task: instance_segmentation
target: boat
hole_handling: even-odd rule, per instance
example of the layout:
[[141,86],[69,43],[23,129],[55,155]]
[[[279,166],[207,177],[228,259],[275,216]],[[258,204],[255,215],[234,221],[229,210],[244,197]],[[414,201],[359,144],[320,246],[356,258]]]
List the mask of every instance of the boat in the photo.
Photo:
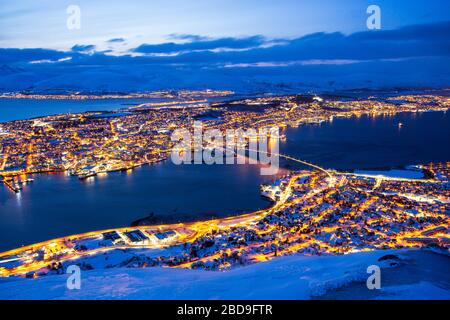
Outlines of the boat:
[[86,179],[97,175],[97,173],[93,172],[90,172],[86,173],[78,175],[78,177],[80,180],[84,180]]
[[20,185],[29,183],[34,182],[34,179],[24,179],[26,180],[21,180],[17,182],[19,185],[20,183]]

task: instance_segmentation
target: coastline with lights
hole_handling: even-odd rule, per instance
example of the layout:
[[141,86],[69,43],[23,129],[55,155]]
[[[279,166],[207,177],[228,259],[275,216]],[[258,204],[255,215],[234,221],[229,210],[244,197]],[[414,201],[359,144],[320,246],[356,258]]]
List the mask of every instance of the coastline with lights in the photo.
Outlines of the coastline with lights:
[[[423,178],[393,177],[367,173],[345,172],[324,168],[281,153],[281,158],[308,166],[308,170],[293,171],[269,185],[261,186],[262,195],[271,199],[274,204],[269,208],[231,217],[186,223],[151,225],[119,228],[83,233],[46,241],[0,253],[0,279],[13,278],[37,278],[64,274],[69,265],[76,264],[84,270],[106,270],[126,267],[136,269],[158,267],[176,269],[231,270],[284,256],[339,256],[362,252],[377,252],[426,248],[445,253],[449,249],[450,195],[450,162],[421,164],[413,168],[423,172]],[[0,138],[4,142],[0,166],[3,183],[12,190],[23,183],[32,183],[27,174],[61,171],[69,172],[83,179],[93,177],[98,173],[128,169],[142,164],[166,159],[171,147],[169,136],[171,131],[178,127],[188,128],[195,119],[205,119],[206,127],[224,130],[230,128],[278,126],[283,127],[326,121],[333,117],[346,117],[403,112],[446,111],[450,105],[447,97],[422,96],[401,97],[406,103],[400,107],[389,102],[369,101],[327,101],[318,97],[283,96],[279,97],[258,98],[207,104],[202,101],[184,104],[170,103],[165,106],[142,105],[125,115],[104,117],[102,113],[87,113],[72,115],[62,115],[1,124]],[[220,113],[215,119],[210,119],[212,113]]]
[[120,228],[85,233],[52,240],[0,253],[0,277],[16,276],[35,277],[60,273],[69,264],[77,263],[88,270],[94,268],[89,262],[93,257],[112,254],[117,262],[116,266],[108,262],[99,268],[124,267],[148,267],[163,266],[167,267],[218,270],[270,260],[276,257],[300,253],[304,255],[336,255],[354,252],[387,249],[418,248],[433,245],[445,250],[449,247],[450,186],[449,181],[450,163],[423,165],[423,169],[434,175],[432,179],[412,179],[377,176],[373,177],[327,170],[302,171],[294,172],[278,181],[274,186],[264,188],[275,188],[272,207],[239,216],[188,223]]
[[[285,137],[283,130],[289,127],[332,121],[336,117],[352,117],[390,115],[406,112],[446,111],[450,106],[450,98],[443,96],[423,95],[398,96],[385,99],[373,98],[342,101],[338,99],[325,99],[317,96],[297,95],[260,97],[220,102],[208,102],[204,99],[192,100],[201,93],[188,91],[177,95],[183,98],[161,102],[143,103],[125,110],[106,112],[87,112],[75,114],[66,114],[0,123],[0,180],[15,192],[20,192],[20,183],[28,179],[27,175],[39,173],[66,172],[84,179],[100,174],[117,171],[126,171],[142,165],[155,163],[167,159],[174,145],[170,138],[175,129],[183,129],[192,130],[195,121],[202,121],[205,129],[217,129],[224,133],[228,129],[240,129],[250,128],[259,129],[278,127],[282,130],[281,139]],[[214,97],[226,95],[230,93],[212,91],[206,94]]]

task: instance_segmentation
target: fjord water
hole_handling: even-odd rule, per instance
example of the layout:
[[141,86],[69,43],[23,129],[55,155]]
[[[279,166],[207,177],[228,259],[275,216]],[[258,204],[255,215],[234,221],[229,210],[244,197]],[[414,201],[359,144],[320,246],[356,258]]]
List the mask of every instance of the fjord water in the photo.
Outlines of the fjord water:
[[[15,120],[21,120],[66,113],[74,113],[100,111],[110,111],[122,109],[148,102],[163,102],[171,99],[160,97],[162,98],[127,98],[87,99],[76,100],[72,99],[30,99],[26,98],[22,99],[0,98],[0,123]],[[206,99],[209,101],[223,101],[226,97],[212,97]],[[238,94],[228,97],[239,98]]]
[[[107,228],[128,226],[137,219],[145,217],[153,212],[156,218],[166,222],[200,220],[215,216],[226,216],[255,210],[270,205],[260,196],[259,185],[274,178],[261,176],[259,167],[255,165],[185,165],[177,166],[168,161],[150,166],[145,166],[129,172],[117,172],[85,181],[62,174],[34,176],[35,182],[26,186],[20,194],[15,194],[0,185],[0,251],[61,236]],[[443,112],[407,113],[383,117],[337,118],[333,121],[287,129],[287,140],[281,144],[281,152],[330,168],[347,169],[377,169],[403,166],[413,164],[450,160],[450,114]],[[294,163],[280,161],[284,167],[296,168]],[[402,127],[397,126],[399,122],[403,123]]]
[[158,221],[169,222],[200,220],[220,216],[236,214],[266,207],[270,204],[260,196],[259,183],[269,182],[270,178],[261,177],[259,167],[255,165],[174,165],[168,160],[154,165],[137,168],[132,171],[111,173],[82,181],[75,177],[64,174],[40,175],[32,176],[35,180],[32,184],[26,185],[18,195],[0,185],[0,251],[19,246],[57,237],[78,233],[129,225],[134,221],[149,216],[152,212]]
[[38,117],[47,116],[65,113],[76,113],[92,111],[110,111],[125,108],[129,106],[151,101],[155,101],[152,99],[87,99],[77,100],[63,99],[59,100],[47,99],[18,99],[2,98],[0,101],[0,123],[3,122],[28,119]]
[[290,128],[286,130],[287,142],[282,142],[280,148],[282,152],[306,160],[324,167],[344,170],[367,169],[386,169],[424,163],[450,161],[450,112],[421,112],[419,113],[400,113],[392,116],[366,116],[347,118],[336,118],[332,121],[319,124],[305,125],[298,128]]

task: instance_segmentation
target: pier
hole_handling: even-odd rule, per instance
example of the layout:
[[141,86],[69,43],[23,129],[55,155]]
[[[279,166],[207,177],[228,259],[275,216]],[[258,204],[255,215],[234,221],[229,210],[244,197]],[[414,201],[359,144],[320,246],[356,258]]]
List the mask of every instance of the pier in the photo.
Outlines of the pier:
[[15,193],[19,193],[20,192],[20,188],[19,188],[15,186],[11,183],[11,180],[6,180],[4,179],[0,182],[3,182],[11,191]]

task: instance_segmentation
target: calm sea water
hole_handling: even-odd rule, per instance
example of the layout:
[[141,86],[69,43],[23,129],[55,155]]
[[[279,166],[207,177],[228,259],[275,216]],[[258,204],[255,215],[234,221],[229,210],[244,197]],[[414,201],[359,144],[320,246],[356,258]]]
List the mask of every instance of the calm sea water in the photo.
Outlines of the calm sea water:
[[[113,173],[87,181],[81,181],[76,178],[62,174],[34,176],[35,182],[27,186],[17,196],[0,185],[0,251],[60,236],[112,227],[129,226],[132,222],[153,212],[159,220],[170,222],[195,220],[236,214],[240,212],[251,211],[268,206],[268,202],[261,198],[258,186],[274,177],[262,177],[258,165],[189,165],[177,166],[168,161],[155,165],[142,167],[128,173],[122,172]],[[433,161],[450,161],[450,114],[442,112],[429,112],[417,114],[405,113],[394,116],[373,118],[367,117],[340,119],[318,125],[307,125],[287,130],[287,141],[281,144],[282,152],[313,162],[325,167],[343,169],[375,169],[396,167]],[[295,168],[295,164],[282,161],[283,166]],[[403,123],[402,127],[397,126],[399,122]]]
[[43,175],[34,175],[35,181],[25,187],[20,194],[14,194],[4,186],[0,186],[0,250],[76,233],[121,226],[129,226],[133,221],[148,216],[152,211],[157,219],[167,222],[190,221],[219,216],[231,215],[241,212],[267,207],[270,203],[261,197],[258,185],[270,179],[261,177],[259,167],[255,165],[185,165],[177,166],[168,161],[155,165],[138,168],[130,172],[117,172],[83,181],[65,174]]
[[[10,121],[27,119],[37,117],[66,113],[76,113],[90,111],[112,111],[130,107],[130,106],[148,102],[161,102],[174,99],[160,98],[119,99],[97,99],[75,100],[65,99],[67,100],[37,99],[13,99],[5,98],[0,100],[0,123]],[[206,100],[215,102],[229,99],[235,99],[240,97],[238,94],[226,97],[211,97]]]
[[162,101],[164,99],[149,99],[145,98],[139,99],[97,99],[75,100],[19,99],[0,99],[0,122],[5,122],[15,120],[22,120],[37,117],[46,116],[64,113],[76,113],[90,111],[109,111],[127,108],[130,106],[148,102]]
[[[284,152],[327,168],[350,170],[355,169],[385,169],[430,162],[450,161],[450,112],[424,112],[422,113],[402,113],[392,116],[368,117],[338,118],[330,122],[287,129],[287,141],[281,143],[280,149]],[[403,126],[399,127],[400,122]]]

